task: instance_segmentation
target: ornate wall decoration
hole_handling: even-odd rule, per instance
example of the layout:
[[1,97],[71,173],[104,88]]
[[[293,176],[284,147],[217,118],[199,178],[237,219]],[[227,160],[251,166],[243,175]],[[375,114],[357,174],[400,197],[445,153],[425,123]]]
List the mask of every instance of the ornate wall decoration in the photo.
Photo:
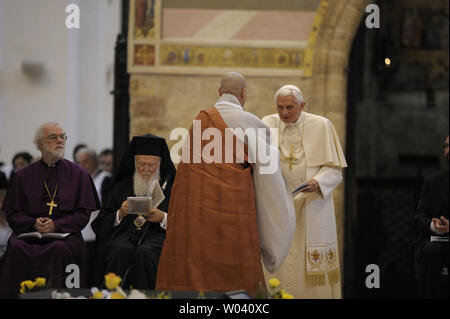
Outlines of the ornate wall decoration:
[[135,39],[155,39],[155,28],[156,24],[155,13],[155,0],[135,0],[134,21],[134,26],[133,30]]
[[303,67],[304,55],[304,50],[300,49],[284,49],[262,48],[228,47],[217,47],[178,45],[162,45],[160,48],[160,61],[161,65],[170,66],[181,66],[188,67],[192,66],[203,67],[223,67],[285,69],[300,69]]
[[185,1],[181,7],[178,2],[159,0],[130,0],[130,7],[128,69],[130,73],[195,74],[207,74],[218,75],[232,69],[244,72],[248,75],[287,76],[311,76],[315,39],[320,26],[322,13],[328,4],[328,0],[312,0],[303,5],[296,4],[293,10],[278,10],[274,7],[267,8],[255,1],[244,0],[248,5],[241,9],[231,10],[215,6],[211,2]]

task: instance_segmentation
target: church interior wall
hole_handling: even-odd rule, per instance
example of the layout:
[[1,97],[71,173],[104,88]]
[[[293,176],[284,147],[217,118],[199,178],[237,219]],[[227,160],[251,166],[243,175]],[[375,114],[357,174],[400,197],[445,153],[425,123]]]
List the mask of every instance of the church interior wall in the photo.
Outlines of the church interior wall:
[[[113,101],[112,94],[114,45],[120,26],[120,0],[91,1],[87,0],[70,1],[50,0],[29,1],[25,0],[0,0],[1,15],[0,24],[0,119],[0,161],[9,165],[14,154],[20,151],[28,151],[34,156],[38,156],[39,152],[32,143],[34,131],[41,124],[48,121],[60,122],[67,132],[66,158],[71,159],[73,147],[79,143],[86,143],[97,151],[112,146]],[[65,24],[67,14],[64,9],[70,3],[76,3],[80,8],[80,29],[68,29]],[[23,70],[24,62],[27,68]]]

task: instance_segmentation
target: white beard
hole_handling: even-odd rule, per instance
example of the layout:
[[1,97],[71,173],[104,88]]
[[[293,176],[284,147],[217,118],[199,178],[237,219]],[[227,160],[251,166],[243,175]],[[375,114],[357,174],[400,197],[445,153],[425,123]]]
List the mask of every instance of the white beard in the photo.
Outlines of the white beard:
[[43,145],[42,151],[43,155],[47,156],[51,161],[56,162],[62,159],[64,156],[65,149],[58,149],[54,151],[52,151],[44,146]]
[[143,196],[147,197],[151,195],[149,191],[149,189],[152,183],[156,180],[160,181],[160,171],[159,166],[156,171],[147,181],[143,178],[136,172],[135,172],[133,177],[134,191],[136,196]]

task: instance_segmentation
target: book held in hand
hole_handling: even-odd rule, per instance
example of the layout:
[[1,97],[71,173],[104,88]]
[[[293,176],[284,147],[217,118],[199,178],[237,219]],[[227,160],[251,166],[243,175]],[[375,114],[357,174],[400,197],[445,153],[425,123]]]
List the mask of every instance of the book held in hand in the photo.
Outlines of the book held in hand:
[[149,189],[152,196],[146,197],[127,197],[129,214],[134,214],[143,213],[149,211],[150,209],[157,208],[165,198],[165,196],[157,180],[156,180],[150,185]]
[[146,212],[151,208],[152,204],[152,197],[127,197],[128,205],[128,213],[131,214],[136,214]]
[[304,190],[311,188],[308,183],[309,182],[305,182],[303,183],[299,186],[292,192],[292,196],[298,195],[296,194]]
[[23,233],[17,236],[18,240],[20,238],[40,238],[38,239],[47,238],[62,239],[71,234],[69,233],[46,233],[44,234],[37,231],[35,232],[33,232]]

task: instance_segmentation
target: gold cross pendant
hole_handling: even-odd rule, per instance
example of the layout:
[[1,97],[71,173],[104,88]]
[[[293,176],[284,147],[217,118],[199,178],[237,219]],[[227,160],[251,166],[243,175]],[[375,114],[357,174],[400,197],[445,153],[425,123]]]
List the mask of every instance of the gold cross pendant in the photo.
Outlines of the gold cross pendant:
[[46,203],[47,206],[49,206],[49,215],[52,215],[53,208],[59,206],[55,203],[54,203],[53,199],[50,203]]
[[290,147],[290,152],[289,157],[284,158],[285,161],[289,161],[289,169],[292,170],[292,165],[296,163],[295,162],[299,159],[295,157],[294,157],[293,153],[294,151],[294,147],[292,144]]

